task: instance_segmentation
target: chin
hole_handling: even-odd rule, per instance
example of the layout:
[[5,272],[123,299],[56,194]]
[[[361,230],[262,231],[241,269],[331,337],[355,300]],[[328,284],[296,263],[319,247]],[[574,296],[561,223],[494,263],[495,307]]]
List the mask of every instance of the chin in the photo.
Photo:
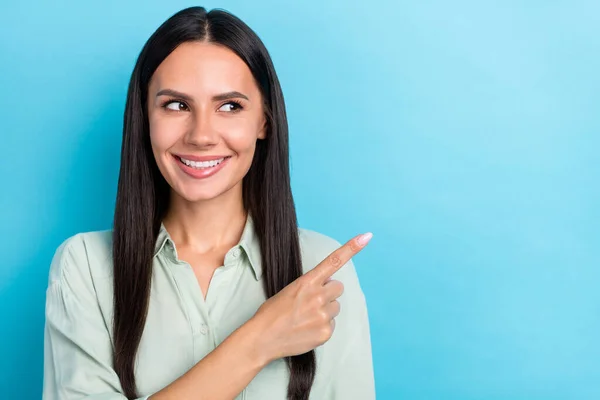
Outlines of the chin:
[[183,190],[175,190],[176,194],[183,199],[188,202],[195,202],[206,201],[214,199],[221,196],[224,192],[215,188],[204,188],[200,190],[191,188],[187,188]]
[[[188,202],[199,202],[211,200],[223,196],[232,189],[216,182],[214,184],[204,185],[197,185],[186,183],[180,183],[174,191],[178,196]],[[235,187],[236,185],[231,186]]]

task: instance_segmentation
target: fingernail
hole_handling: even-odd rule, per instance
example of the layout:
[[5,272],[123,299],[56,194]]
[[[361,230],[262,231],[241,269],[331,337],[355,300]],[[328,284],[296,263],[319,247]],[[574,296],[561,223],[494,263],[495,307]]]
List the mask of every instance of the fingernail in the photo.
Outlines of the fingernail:
[[358,243],[362,246],[366,245],[371,239],[373,236],[374,235],[370,232],[369,232],[362,235],[358,238]]

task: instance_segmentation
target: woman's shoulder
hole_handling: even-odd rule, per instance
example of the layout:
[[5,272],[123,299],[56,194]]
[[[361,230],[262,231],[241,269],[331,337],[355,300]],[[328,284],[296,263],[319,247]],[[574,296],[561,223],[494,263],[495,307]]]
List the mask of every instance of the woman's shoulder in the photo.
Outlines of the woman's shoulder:
[[99,230],[97,231],[81,232],[73,235],[65,239],[57,248],[53,256],[49,272],[49,284],[66,280],[71,282],[76,281],[87,281],[97,276],[102,276],[109,275],[112,270],[112,230]]
[[304,228],[299,228],[299,238],[302,251],[307,251],[314,254],[326,256],[342,245],[332,237],[320,232]]
[[[320,232],[304,228],[299,228],[299,235],[303,268],[303,272],[305,273],[312,269],[338,248],[342,246],[341,242],[332,237]],[[333,276],[333,278],[358,286],[358,279],[353,261],[351,260],[340,268]]]

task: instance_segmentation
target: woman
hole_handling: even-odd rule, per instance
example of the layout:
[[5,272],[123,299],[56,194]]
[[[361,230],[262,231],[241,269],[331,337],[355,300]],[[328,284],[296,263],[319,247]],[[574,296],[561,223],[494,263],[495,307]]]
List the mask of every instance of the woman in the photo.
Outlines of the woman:
[[152,35],[141,52],[131,78],[125,110],[121,165],[113,230],[83,233],[66,240],[58,249],[51,265],[46,309],[44,399],[248,399],[374,399],[374,384],[366,303],[350,258],[365,246],[372,234],[359,235],[343,246],[325,235],[298,228],[290,185],[287,122],[282,92],[268,52],[256,34],[239,19],[223,11],[192,7],[175,14]]

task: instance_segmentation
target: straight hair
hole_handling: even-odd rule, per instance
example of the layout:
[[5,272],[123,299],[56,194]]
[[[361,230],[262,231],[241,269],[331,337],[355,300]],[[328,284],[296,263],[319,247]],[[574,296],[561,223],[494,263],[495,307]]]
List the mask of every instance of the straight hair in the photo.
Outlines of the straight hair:
[[[146,42],[136,62],[129,84],[124,119],[120,169],[113,226],[114,306],[113,332],[114,336],[113,364],[126,398],[131,399],[138,397],[134,370],[135,360],[144,329],[148,310],[151,285],[153,254],[161,223],[169,207],[169,194],[171,189],[159,170],[151,150],[147,105],[148,86],[153,74],[163,60],[180,44],[193,41],[213,43],[230,49],[247,64],[261,92],[267,124],[266,139],[257,141],[255,153],[250,169],[243,179],[243,202],[245,210],[252,215],[263,261],[263,289],[268,299],[302,275],[302,269],[296,212],[290,185],[288,125],[283,94],[270,56],[261,40],[242,20],[223,10],[215,9],[208,12],[202,7],[189,7],[175,14],[163,23]],[[315,354],[312,350],[303,354],[287,357],[286,361],[290,372],[287,393],[287,400],[308,400],[316,371]]]

